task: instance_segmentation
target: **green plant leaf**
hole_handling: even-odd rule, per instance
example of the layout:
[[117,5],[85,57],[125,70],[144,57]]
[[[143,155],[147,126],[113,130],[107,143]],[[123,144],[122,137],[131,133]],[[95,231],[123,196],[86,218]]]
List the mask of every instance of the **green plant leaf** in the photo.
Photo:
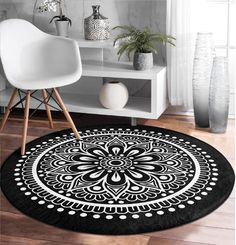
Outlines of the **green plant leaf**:
[[51,24],[54,19],[60,19],[60,16],[56,16],[52,17],[52,19],[50,21]]
[[118,51],[117,54],[119,55],[118,59],[119,61],[122,55],[128,48],[131,44],[130,43],[126,43],[125,45],[124,43]]
[[152,43],[147,43],[144,47],[145,50],[155,53],[158,53],[158,49],[151,44]]
[[130,55],[132,54],[130,53],[136,50],[136,47],[134,43],[133,44],[129,44],[131,45],[127,48],[127,56],[130,62],[131,58]]
[[117,26],[113,28],[112,29],[112,30],[119,29],[128,30],[126,31],[132,32],[136,30],[138,30],[133,26],[124,25],[122,26]]
[[121,34],[117,35],[118,36],[114,39],[113,44],[113,46],[115,46],[117,42],[118,41],[128,37],[130,37],[130,33],[125,33]]
[[54,16],[50,21],[51,24],[54,19],[58,19],[60,21],[69,21],[70,27],[72,24],[72,22],[70,18],[69,18],[64,15],[60,16]]
[[[171,45],[175,46],[174,41],[176,38],[169,35],[165,35],[160,33],[155,33],[151,32],[147,27],[143,30],[137,29],[136,27],[132,26],[125,25],[123,26],[117,26],[113,28],[113,30],[118,29],[125,31],[121,34],[117,35],[113,43],[113,47],[117,42],[122,40],[122,41],[119,45],[119,49],[117,53],[119,56],[119,60],[125,51],[130,61],[130,58],[131,52],[136,51],[140,53],[144,53],[153,52],[157,54],[158,50],[154,45],[155,43],[160,42],[164,44],[168,43]],[[125,40],[124,39],[126,38],[129,37],[129,39]]]

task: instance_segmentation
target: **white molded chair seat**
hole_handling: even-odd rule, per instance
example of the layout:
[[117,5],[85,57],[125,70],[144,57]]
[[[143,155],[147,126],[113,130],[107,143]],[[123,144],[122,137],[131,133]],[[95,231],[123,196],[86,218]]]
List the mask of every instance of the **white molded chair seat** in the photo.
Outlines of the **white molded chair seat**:
[[52,88],[53,94],[56,98],[57,101],[72,129],[76,138],[80,140],[80,136],[67,110],[57,89],[59,87],[71,84],[79,80],[82,73],[82,68],[79,47],[76,41],[67,38],[54,36],[43,32],[27,21],[20,19],[9,19],[0,23],[0,54],[3,66],[7,79],[15,88],[11,97],[6,111],[3,118],[0,131],[3,129],[14,103],[17,93],[23,90],[26,90],[25,102],[24,123],[22,142],[21,154],[25,154],[25,147],[29,115],[30,97],[33,90],[42,90],[42,101],[45,105],[50,127],[53,128],[52,118],[49,106],[49,99],[47,89]]
[[5,73],[8,80],[14,87],[21,89],[28,90],[45,89],[63,86],[74,83],[80,79],[82,72],[82,68],[79,47],[76,41],[67,38],[50,35],[41,31],[32,24],[31,23],[21,19],[9,19],[0,23],[0,53]]

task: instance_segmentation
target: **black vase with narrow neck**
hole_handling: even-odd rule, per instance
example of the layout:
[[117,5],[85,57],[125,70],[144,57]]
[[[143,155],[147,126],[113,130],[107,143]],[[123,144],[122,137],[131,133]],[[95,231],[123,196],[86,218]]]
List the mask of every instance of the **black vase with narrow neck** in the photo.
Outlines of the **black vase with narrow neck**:
[[93,15],[94,19],[101,19],[101,16],[99,10],[100,12],[100,5],[94,5],[92,6],[93,10]]

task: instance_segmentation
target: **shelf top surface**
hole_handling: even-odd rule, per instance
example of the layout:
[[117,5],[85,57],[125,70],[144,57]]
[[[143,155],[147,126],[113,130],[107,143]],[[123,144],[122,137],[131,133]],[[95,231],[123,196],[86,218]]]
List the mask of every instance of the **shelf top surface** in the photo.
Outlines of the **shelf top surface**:
[[78,33],[73,32],[69,34],[69,38],[76,40],[81,48],[103,48],[112,47],[113,45],[113,38],[111,38],[107,40],[85,40],[85,39],[83,35],[84,34]]
[[[87,40],[85,39],[83,34],[78,32],[69,32],[69,34],[68,38],[76,40],[78,43],[80,48],[104,48],[113,47],[113,37],[109,37],[111,38],[107,40]],[[58,35],[54,32],[48,32],[48,34],[53,35]]]
[[104,77],[110,77],[138,79],[152,79],[156,77],[158,73],[162,71],[162,70],[166,68],[162,66],[155,66],[150,70],[140,71],[134,70],[134,69],[131,62],[106,62],[87,60],[83,60],[82,63],[83,63],[82,68],[82,74],[83,76]]

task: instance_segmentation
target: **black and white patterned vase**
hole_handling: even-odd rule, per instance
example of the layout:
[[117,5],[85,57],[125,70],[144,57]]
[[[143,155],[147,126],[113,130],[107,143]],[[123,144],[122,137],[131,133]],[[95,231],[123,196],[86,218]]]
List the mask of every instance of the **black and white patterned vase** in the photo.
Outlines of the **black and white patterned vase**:
[[84,22],[84,27],[85,39],[88,40],[104,40],[109,39],[110,35],[110,24],[108,18],[107,18],[100,14],[99,9],[100,9],[100,5],[94,5],[92,6],[93,10],[93,14],[85,19]]

